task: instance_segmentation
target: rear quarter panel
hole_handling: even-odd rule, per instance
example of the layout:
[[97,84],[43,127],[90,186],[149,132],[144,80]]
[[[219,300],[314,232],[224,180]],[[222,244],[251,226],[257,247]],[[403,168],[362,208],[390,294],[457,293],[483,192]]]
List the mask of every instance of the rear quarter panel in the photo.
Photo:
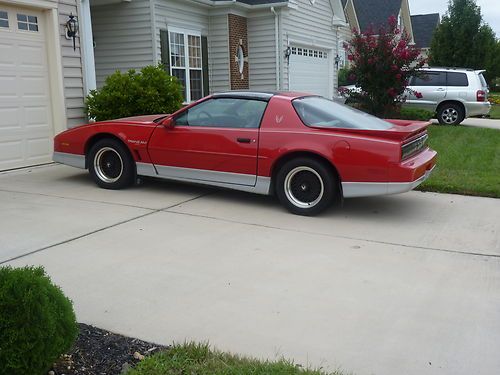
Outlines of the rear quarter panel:
[[262,122],[259,140],[258,176],[272,176],[273,168],[280,159],[295,152],[306,152],[313,153],[329,161],[336,169],[343,182],[387,182],[389,167],[399,161],[400,142],[348,134],[341,132],[337,132],[333,129],[315,129],[305,126],[300,119],[294,109],[289,98],[275,96],[271,100]]

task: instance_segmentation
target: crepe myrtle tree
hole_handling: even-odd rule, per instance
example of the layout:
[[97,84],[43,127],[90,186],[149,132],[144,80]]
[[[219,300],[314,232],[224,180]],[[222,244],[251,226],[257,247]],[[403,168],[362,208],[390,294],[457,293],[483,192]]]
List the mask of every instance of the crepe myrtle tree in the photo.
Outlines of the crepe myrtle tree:
[[[405,92],[411,76],[418,75],[418,70],[425,64],[426,60],[420,56],[419,50],[411,43],[411,39],[407,33],[398,28],[396,19],[393,15],[388,20],[386,27],[381,27],[376,33],[372,28],[365,32],[360,32],[354,28],[353,37],[350,42],[344,44],[351,67],[348,78],[356,82],[356,89],[343,90],[342,94],[346,94],[364,110],[379,117],[389,117],[398,113],[405,96]],[[417,97],[421,97],[421,93],[413,92]]]

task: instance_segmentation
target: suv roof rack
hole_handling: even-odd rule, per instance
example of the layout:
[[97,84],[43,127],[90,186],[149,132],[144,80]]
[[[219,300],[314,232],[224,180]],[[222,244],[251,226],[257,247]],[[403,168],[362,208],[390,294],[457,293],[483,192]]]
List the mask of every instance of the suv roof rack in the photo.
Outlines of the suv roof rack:
[[474,69],[470,68],[455,67],[451,67],[435,66],[428,66],[423,68],[428,69],[437,69],[454,70],[470,71],[474,71]]

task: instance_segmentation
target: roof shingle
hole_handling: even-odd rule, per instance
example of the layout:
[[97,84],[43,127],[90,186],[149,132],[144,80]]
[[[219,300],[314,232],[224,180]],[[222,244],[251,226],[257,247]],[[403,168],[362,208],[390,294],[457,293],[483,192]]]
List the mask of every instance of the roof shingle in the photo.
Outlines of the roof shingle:
[[415,15],[411,16],[412,27],[413,31],[414,39],[415,43],[418,48],[429,48],[432,40],[433,34],[440,21],[440,17],[438,13],[431,13],[433,14]]
[[361,32],[365,32],[372,28],[375,33],[382,27],[387,27],[387,22],[390,16],[398,17],[401,9],[402,0],[353,0],[354,5]]

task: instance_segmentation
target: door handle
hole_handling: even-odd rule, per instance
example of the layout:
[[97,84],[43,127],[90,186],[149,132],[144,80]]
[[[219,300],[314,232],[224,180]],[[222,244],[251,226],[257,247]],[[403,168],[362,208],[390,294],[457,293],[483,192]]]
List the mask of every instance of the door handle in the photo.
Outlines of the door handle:
[[443,88],[438,88],[437,91],[445,91],[445,89]]
[[237,142],[242,143],[250,143],[251,141],[251,139],[249,138],[237,138]]

